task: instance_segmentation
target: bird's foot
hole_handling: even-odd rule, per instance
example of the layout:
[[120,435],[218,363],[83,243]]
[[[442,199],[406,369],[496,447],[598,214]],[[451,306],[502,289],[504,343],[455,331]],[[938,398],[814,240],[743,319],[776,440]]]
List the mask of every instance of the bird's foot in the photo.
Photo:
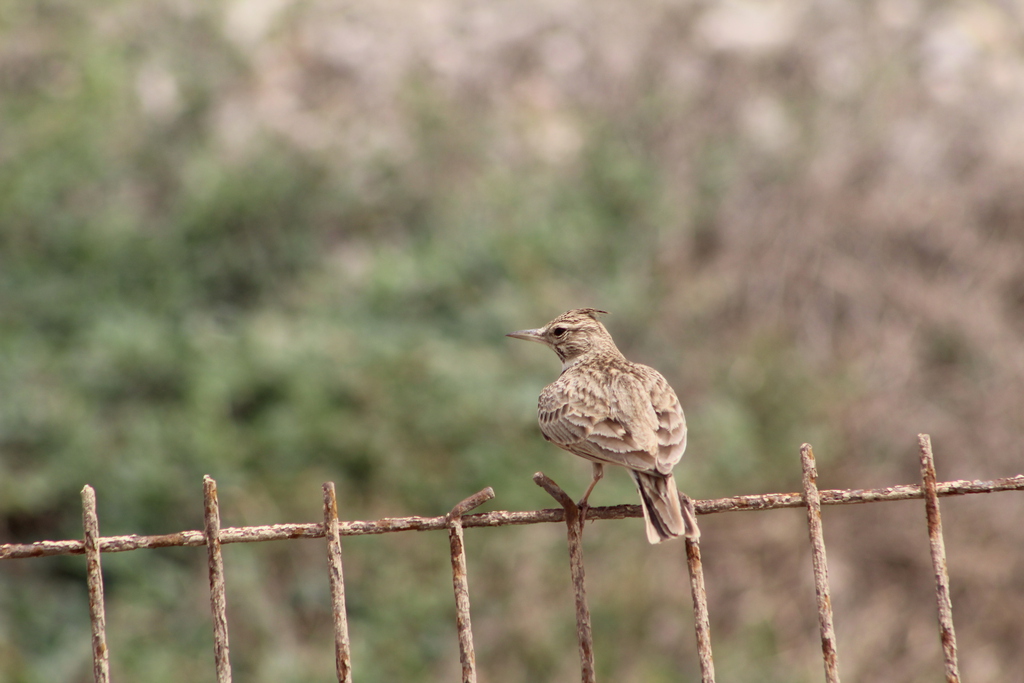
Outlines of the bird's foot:
[[577,504],[578,511],[579,517],[579,524],[582,529],[586,521],[587,515],[591,507],[585,498],[580,500]]

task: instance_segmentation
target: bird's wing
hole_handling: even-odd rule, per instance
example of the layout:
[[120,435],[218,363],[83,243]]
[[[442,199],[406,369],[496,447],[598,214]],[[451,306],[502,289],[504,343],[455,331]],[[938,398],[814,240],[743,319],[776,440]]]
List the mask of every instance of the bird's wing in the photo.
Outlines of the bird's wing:
[[561,379],[545,388],[540,397],[538,409],[539,422],[545,438],[559,446],[576,454],[600,462],[618,465],[641,471],[654,471],[658,469],[656,433],[656,417],[642,383],[632,375],[617,375],[611,382],[575,382]]
[[538,418],[542,433],[546,439],[564,448],[574,445],[587,438],[593,428],[595,421],[591,415],[574,406],[570,409],[570,404],[577,402],[571,400],[564,387],[556,383],[547,386],[541,393],[538,403]]
[[684,414],[676,394],[662,375],[651,369],[650,401],[657,419],[657,433],[658,447],[657,470],[667,475],[683,456],[687,441],[687,428]]

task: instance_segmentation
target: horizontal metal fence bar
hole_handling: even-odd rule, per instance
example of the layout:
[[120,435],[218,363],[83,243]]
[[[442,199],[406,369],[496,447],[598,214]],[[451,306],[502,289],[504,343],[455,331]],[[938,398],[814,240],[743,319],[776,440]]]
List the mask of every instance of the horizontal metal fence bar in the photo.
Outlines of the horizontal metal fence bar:
[[[801,507],[805,506],[802,493],[785,493],[781,494],[756,494],[694,502],[697,514],[710,514],[724,512]],[[859,504],[917,499],[924,499],[922,485],[912,484],[870,489],[824,490],[819,492],[821,505]],[[960,480],[936,484],[938,497],[988,493],[1013,490],[1024,490],[1024,474],[992,480]]]
[[[768,493],[707,500],[694,500],[695,511],[702,515],[725,512],[804,507],[803,493]],[[297,523],[258,526],[222,528],[220,538],[222,544],[325,537],[323,523]],[[380,534],[393,532],[447,530],[447,516],[429,517],[412,516],[401,518],[386,518],[374,521],[339,521],[339,531],[342,536]],[[191,530],[169,534],[148,536],[130,535],[98,538],[100,552],[121,552],[147,548],[191,546],[202,546],[206,543],[203,531]],[[920,484],[881,488],[820,491],[821,505],[859,504],[925,498]],[[557,522],[565,522],[564,509],[543,509],[534,511],[498,511],[466,515],[463,519],[463,527],[484,527]],[[81,539],[0,545],[0,560],[85,553]],[[1024,490],[1024,474],[993,480],[962,480],[938,483],[935,488],[939,497],[1017,490]],[[643,516],[639,504],[588,508],[587,520],[637,518]]]

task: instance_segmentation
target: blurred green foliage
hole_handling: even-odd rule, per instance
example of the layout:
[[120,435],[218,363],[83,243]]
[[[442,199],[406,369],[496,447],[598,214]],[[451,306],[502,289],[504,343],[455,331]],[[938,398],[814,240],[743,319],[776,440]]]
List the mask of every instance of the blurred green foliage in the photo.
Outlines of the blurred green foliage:
[[[529,296],[563,280],[585,286],[611,267],[627,237],[617,224],[642,205],[633,176],[587,177],[564,194],[547,179],[526,191],[544,193],[510,214],[522,191],[497,171],[457,198],[416,187],[417,177],[447,153],[443,140],[426,140],[419,170],[393,169],[371,188],[381,199],[363,200],[320,163],[268,138],[238,160],[220,159],[204,147],[203,110],[215,95],[216,81],[188,83],[190,115],[173,130],[151,130],[124,87],[133,55],[68,19],[59,32],[80,46],[57,66],[72,92],[36,93],[47,78],[5,85],[0,247],[3,401],[0,407],[0,504],[9,540],[80,536],[77,493],[85,482],[97,487],[103,533],[160,533],[200,526],[199,485],[203,472],[220,480],[226,525],[317,519],[318,481],[337,480],[346,517],[440,512],[482,486],[497,484],[505,507],[531,507],[543,502],[528,486],[511,487],[541,465],[567,473],[567,461],[552,459],[535,432],[530,411],[551,361],[508,349],[501,334],[513,324],[533,323]],[[434,540],[401,538],[349,543],[349,582],[356,659],[363,680],[425,680],[452,653],[443,546]],[[248,680],[314,681],[330,671],[329,611],[320,558],[280,548],[260,550],[228,550],[235,674]],[[202,553],[174,551],[104,558],[115,674],[149,681],[212,680],[202,597]],[[88,632],[80,561],[62,558],[3,568],[3,681],[81,680],[87,670]],[[284,630],[319,645],[319,656],[307,658],[280,642],[281,610],[296,614]],[[351,253],[358,276],[339,275],[336,258]]]
[[[612,130],[595,131],[579,169],[507,168],[474,158],[471,183],[442,189],[451,148],[471,145],[436,112],[411,166],[392,165],[370,188],[355,189],[314,155],[300,155],[269,137],[237,159],[220,159],[204,147],[203,110],[215,95],[216,80],[189,82],[190,115],[173,130],[152,131],[123,87],[133,56],[69,25],[86,54],[60,65],[77,84],[74,94],[5,96],[0,285],[3,294],[0,506],[10,540],[81,536],[77,493],[86,482],[96,486],[103,533],[162,533],[201,526],[201,475],[208,472],[220,482],[226,525],[318,519],[318,482],[336,480],[345,517],[442,513],[465,495],[494,484],[501,508],[526,509],[550,504],[528,481],[537,468],[583,486],[584,469],[540,440],[532,414],[538,391],[556,372],[555,358],[505,342],[504,331],[541,323],[566,307],[597,302],[617,312],[616,328],[648,321],[661,284],[648,267],[661,245],[658,232],[663,189],[649,160]],[[355,660],[362,680],[431,680],[455,652],[444,544],[437,538],[374,539],[346,543]],[[239,678],[272,681],[321,680],[330,673],[329,610],[321,558],[311,550],[230,548],[227,552],[234,665]],[[118,677],[153,681],[212,680],[203,604],[202,553],[160,552],[105,558],[114,669]],[[0,678],[17,683],[80,679],[87,669],[88,635],[81,561],[67,558],[2,569],[5,658]],[[773,403],[761,388],[723,398],[707,422],[738,440],[724,482],[748,477],[763,425],[752,410],[771,414]],[[505,655],[524,680],[557,680],[564,652],[574,652],[570,624],[556,638],[515,644]],[[473,574],[501,570],[510,550],[479,543]],[[619,626],[634,609],[625,595],[621,605],[595,608],[599,623]],[[604,628],[607,676],[632,660]],[[477,600],[485,611],[511,607],[517,598],[506,585]],[[597,494],[607,502],[634,500],[625,478]],[[675,662],[648,662],[643,680],[670,680]],[[540,564],[559,569],[557,543]]]

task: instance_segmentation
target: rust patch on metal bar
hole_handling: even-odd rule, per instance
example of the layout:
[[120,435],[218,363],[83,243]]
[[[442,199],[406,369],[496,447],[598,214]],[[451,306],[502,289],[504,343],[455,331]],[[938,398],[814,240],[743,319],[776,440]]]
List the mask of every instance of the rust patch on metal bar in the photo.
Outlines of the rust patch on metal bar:
[[327,482],[323,484],[324,516],[324,534],[327,540],[327,549],[329,576],[332,600],[332,607],[335,641],[336,672],[339,683],[352,683],[350,645],[347,618],[340,538],[338,527],[338,516],[335,486],[333,482]]
[[929,434],[919,434],[920,462],[922,476],[931,558],[936,586],[936,595],[941,642],[943,650],[945,675],[947,683],[959,683],[960,679],[958,668],[956,638],[953,624],[948,572],[939,505],[936,490],[936,475],[933,454]]
[[209,576],[214,636],[215,658],[218,683],[231,683],[231,674],[226,606],[224,569],[221,551],[219,502],[217,495],[216,482],[208,475],[204,475],[204,501],[205,535],[208,553]]
[[[573,584],[576,610],[577,631],[581,664],[581,683],[595,683],[594,656],[590,615],[585,592],[585,575],[582,548],[582,525],[578,506],[556,483],[541,472],[536,472],[533,477],[534,482],[541,487],[563,506],[567,528],[571,575]],[[593,509],[589,509],[587,515],[588,519]]]
[[493,498],[495,494],[490,486],[457,504],[447,516],[448,523],[456,612],[456,619],[460,651],[460,659],[463,683],[477,683],[475,652],[472,634],[468,580],[468,576],[462,520],[464,514]]
[[91,486],[87,485],[82,489],[84,539],[84,548],[86,557],[87,581],[92,638],[93,673],[95,683],[109,683],[109,652],[106,640],[106,631],[103,580],[101,566],[101,555],[98,542],[99,530],[95,491]]
[[812,548],[812,559],[824,664],[827,683],[839,683],[836,642],[833,624],[825,546],[822,532],[821,509],[821,502],[816,482],[817,474],[813,452],[810,444],[804,443],[800,450],[803,473],[803,485],[806,504],[810,540]]

